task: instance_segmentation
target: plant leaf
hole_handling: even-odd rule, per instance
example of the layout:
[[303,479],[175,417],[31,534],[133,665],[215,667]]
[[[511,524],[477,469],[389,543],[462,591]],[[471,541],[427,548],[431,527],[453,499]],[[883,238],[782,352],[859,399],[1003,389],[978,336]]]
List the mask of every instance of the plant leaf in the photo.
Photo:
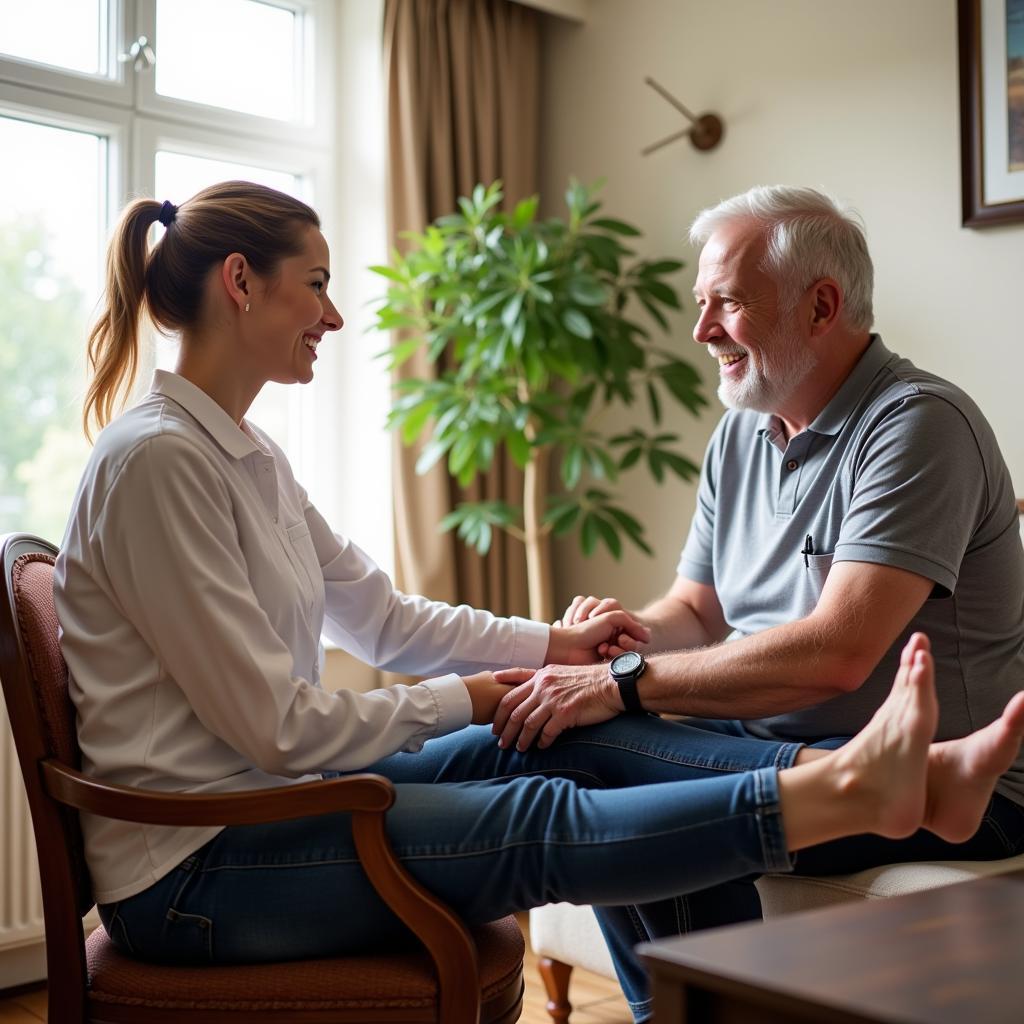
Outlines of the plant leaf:
[[599,535],[615,559],[620,561],[622,552],[622,544],[614,525],[603,517],[593,512],[592,519]]
[[635,227],[623,221],[611,218],[600,218],[590,222],[592,226],[601,228],[608,231],[625,236],[641,236],[642,232]]
[[584,340],[590,340],[593,336],[593,328],[589,319],[577,309],[568,308],[562,312],[562,323],[570,333]]
[[522,431],[514,431],[505,436],[505,442],[511,457],[519,469],[525,469],[530,460],[532,448]]
[[660,424],[661,420],[661,405],[656,390],[651,382],[647,382],[647,394],[653,420],[655,424]]

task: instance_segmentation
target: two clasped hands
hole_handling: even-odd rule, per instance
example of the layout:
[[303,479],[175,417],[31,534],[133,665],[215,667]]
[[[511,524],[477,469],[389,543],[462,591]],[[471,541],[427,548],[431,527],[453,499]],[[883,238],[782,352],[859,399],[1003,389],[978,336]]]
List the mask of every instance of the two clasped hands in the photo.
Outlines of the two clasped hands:
[[526,750],[534,743],[545,749],[566,728],[595,724],[613,718],[624,710],[617,685],[609,674],[606,660],[626,650],[639,649],[651,640],[651,631],[615,599],[577,596],[560,619],[553,624],[544,665],[540,670],[517,668],[482,672],[464,678],[473,705],[473,724],[491,724],[500,746]]

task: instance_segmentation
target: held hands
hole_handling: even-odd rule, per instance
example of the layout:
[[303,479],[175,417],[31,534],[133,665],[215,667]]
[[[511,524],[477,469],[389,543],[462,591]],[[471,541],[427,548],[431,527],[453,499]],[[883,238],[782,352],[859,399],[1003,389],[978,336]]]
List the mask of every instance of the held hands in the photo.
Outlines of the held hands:
[[618,689],[601,660],[626,650],[633,650],[649,642],[650,631],[614,599],[576,597],[561,620],[553,624],[545,658],[546,666],[539,670],[516,668],[477,674],[463,678],[472,702],[472,720],[475,725],[493,722],[492,732],[500,737],[499,745],[505,748],[515,744],[518,750],[525,750],[536,740],[540,748],[548,747],[564,729],[608,720],[623,711]]
[[533,669],[517,669],[503,670],[503,679],[498,681],[495,673],[487,671],[464,677],[463,681],[469,694],[472,706],[472,724],[490,724],[494,719],[501,700],[510,693],[510,686],[528,681],[533,674]]
[[576,665],[594,664],[625,650],[632,650],[649,642],[651,631],[630,613],[624,610],[616,600],[576,597],[561,620],[553,624],[545,660],[545,664]]
[[[618,599],[576,595],[559,621],[554,624],[554,628],[569,628],[599,621],[608,625],[608,634],[596,644],[597,659],[590,657],[585,661],[565,661],[566,664],[592,663],[596,660],[612,658],[626,651],[637,650],[651,641],[650,630],[633,614],[625,611]],[[620,613],[626,618],[620,620],[608,614],[613,612]],[[548,661],[562,660],[549,657]]]

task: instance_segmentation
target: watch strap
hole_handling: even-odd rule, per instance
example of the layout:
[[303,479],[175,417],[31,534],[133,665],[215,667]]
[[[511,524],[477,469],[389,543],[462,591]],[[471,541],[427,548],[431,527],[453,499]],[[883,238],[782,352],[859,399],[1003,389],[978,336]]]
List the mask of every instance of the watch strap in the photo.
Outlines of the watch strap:
[[641,703],[638,693],[637,680],[640,673],[629,673],[615,676],[622,702],[627,713],[642,713],[644,709]]

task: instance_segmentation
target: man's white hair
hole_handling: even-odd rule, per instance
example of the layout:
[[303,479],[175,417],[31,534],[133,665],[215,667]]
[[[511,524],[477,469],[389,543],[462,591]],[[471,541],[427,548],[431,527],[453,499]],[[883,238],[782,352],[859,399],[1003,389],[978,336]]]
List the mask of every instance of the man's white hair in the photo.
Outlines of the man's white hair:
[[762,268],[774,278],[780,288],[780,299],[786,308],[792,308],[806,289],[817,280],[827,276],[836,280],[844,290],[844,320],[853,330],[869,330],[873,323],[873,268],[860,216],[822,192],[806,187],[780,186],[758,186],[702,211],[694,220],[689,233],[691,244],[701,248],[716,230],[728,223],[744,219],[755,219],[767,228],[767,246]]

